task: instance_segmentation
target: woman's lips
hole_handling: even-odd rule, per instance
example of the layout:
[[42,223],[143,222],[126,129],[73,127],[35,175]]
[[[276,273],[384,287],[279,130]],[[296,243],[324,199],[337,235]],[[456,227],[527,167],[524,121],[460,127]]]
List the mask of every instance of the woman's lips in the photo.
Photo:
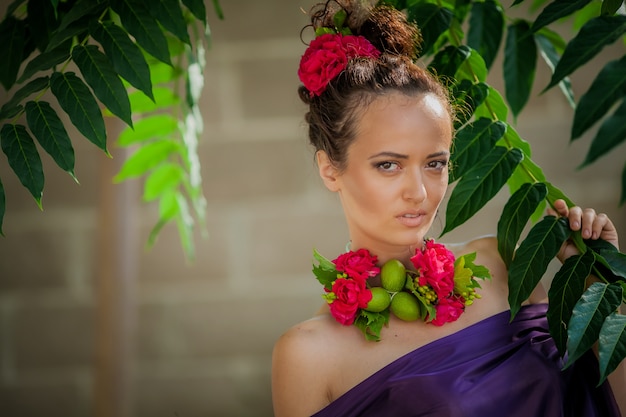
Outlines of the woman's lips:
[[424,213],[419,212],[413,212],[409,213],[404,213],[396,217],[401,224],[407,227],[417,227],[422,225],[425,215]]

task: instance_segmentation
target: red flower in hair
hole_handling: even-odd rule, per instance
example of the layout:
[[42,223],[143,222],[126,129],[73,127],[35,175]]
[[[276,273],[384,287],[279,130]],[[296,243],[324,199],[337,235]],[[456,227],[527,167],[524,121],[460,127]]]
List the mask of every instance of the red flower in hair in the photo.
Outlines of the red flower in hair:
[[310,44],[301,59],[298,74],[301,81],[310,93],[311,96],[318,96],[322,94],[329,82],[342,72],[346,68],[348,60],[359,57],[377,58],[380,53],[368,40],[361,36],[333,34],[325,34],[315,38]]

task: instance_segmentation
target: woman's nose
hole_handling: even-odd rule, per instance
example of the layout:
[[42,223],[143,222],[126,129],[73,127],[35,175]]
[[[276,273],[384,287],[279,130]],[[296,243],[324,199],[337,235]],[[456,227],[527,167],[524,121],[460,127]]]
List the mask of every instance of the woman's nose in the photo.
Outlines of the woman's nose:
[[423,181],[422,174],[420,170],[416,169],[417,170],[405,170],[406,175],[404,183],[403,196],[406,200],[409,200],[419,202],[423,201],[426,197],[427,193],[425,185]]

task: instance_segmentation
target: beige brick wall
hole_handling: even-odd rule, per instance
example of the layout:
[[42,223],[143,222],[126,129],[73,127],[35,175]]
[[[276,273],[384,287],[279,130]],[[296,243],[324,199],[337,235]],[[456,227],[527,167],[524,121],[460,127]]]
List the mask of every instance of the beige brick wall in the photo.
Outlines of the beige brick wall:
[[[196,262],[186,263],[173,225],[165,229],[154,248],[145,251],[144,243],[155,220],[155,207],[141,204],[139,181],[113,186],[109,178],[124,157],[114,145],[117,126],[111,125],[110,147],[117,158],[110,160],[83,139],[76,136],[78,186],[46,158],[44,212],[40,211],[3,161],[0,172],[7,194],[6,237],[0,239],[0,405],[2,415],[64,417],[93,415],[96,351],[98,277],[114,282],[123,274],[131,277],[126,295],[131,307],[127,322],[131,329],[128,396],[133,417],[271,416],[270,358],[273,341],[288,327],[308,317],[320,305],[319,288],[309,272],[312,246],[331,256],[343,249],[348,235],[336,197],[324,190],[317,177],[302,120],[304,109],[296,97],[298,59],[304,48],[297,36],[306,21],[299,8],[308,8],[310,2],[287,0],[224,0],[225,22],[211,20],[215,43],[208,54],[207,80],[202,105],[206,131],[200,147],[208,209],[208,240],[198,240]],[[533,145],[536,160],[552,182],[580,204],[597,206],[610,214],[626,237],[626,210],[617,207],[624,147],[585,170],[575,171],[589,145],[590,136],[567,146],[572,113],[556,89],[534,100],[518,122],[518,131]],[[507,193],[503,193],[472,222],[444,237],[449,241],[495,232],[495,221]],[[110,250],[124,248],[128,260],[112,266],[101,263]],[[102,247],[101,237],[110,228],[119,239],[111,247]],[[587,72],[575,80],[588,85],[599,66],[590,63]],[[539,73],[537,92],[547,83],[546,73]],[[3,12],[9,1],[0,0]]]

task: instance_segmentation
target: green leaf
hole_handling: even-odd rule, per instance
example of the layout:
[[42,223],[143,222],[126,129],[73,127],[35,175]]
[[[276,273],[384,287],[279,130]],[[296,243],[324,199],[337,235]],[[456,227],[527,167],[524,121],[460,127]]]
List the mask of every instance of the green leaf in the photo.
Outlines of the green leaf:
[[5,90],[9,90],[15,82],[22,60],[22,56],[24,45],[24,40],[26,36],[26,26],[24,22],[9,15],[0,24],[0,43],[3,47],[2,60],[0,60],[0,83],[4,86]]
[[50,154],[60,168],[68,172],[74,179],[74,164],[75,160],[74,155],[74,151],[68,134],[63,124],[56,112],[47,102],[39,101],[29,101],[25,107],[28,125],[32,133],[47,153]]
[[502,122],[485,118],[481,118],[467,125],[456,133],[455,139],[453,142],[453,150],[450,161],[452,167],[449,180],[450,183],[461,177],[479,161],[494,147],[496,143],[504,134],[507,126]]
[[474,116],[477,118],[484,117],[499,120],[506,121],[508,116],[508,108],[499,92],[491,86],[489,86],[487,98],[485,100],[476,110]]
[[599,345],[598,354],[599,358],[600,378],[598,385],[602,383],[609,374],[613,372],[626,356],[626,316],[613,311],[605,320],[601,328],[599,336]]
[[155,167],[172,155],[181,151],[181,147],[179,143],[168,140],[161,140],[143,146],[137,150],[134,154],[127,159],[122,166],[119,173],[114,177],[114,181],[118,183],[129,178],[133,178],[142,175],[151,169]]
[[389,310],[385,310],[382,312],[375,313],[364,310],[361,310],[355,320],[354,325],[361,330],[368,341],[379,341],[381,332],[383,327],[386,326],[389,321]]
[[137,91],[133,92],[129,95],[129,99],[132,111],[134,114],[149,113],[165,107],[172,107],[178,105],[180,102],[180,98],[173,92],[171,88],[153,88],[154,101],[150,100],[143,92]]
[[591,285],[583,294],[575,306],[569,323],[567,348],[568,352],[568,358],[564,368],[568,367],[587,351],[591,348],[598,338],[604,321],[610,314],[614,312],[621,303],[623,288],[618,284],[607,284],[596,282]]
[[32,77],[36,72],[48,70],[63,62],[67,61],[70,57],[70,49],[71,43],[63,43],[56,48],[36,56],[36,57],[29,61],[24,70],[24,71],[18,81],[20,83]]
[[603,15],[613,15],[618,11],[622,4],[624,0],[603,0],[602,2],[601,13]]
[[517,149],[507,149],[496,145],[488,154],[460,179],[452,192],[446,211],[446,224],[442,235],[462,224],[484,206],[501,188],[506,182],[515,168],[523,158],[522,152]]
[[578,138],[597,121],[605,115],[617,100],[626,96],[626,54],[621,59],[612,61],[606,64],[594,80],[586,93],[582,95],[575,111],[573,124],[572,127],[571,140]]
[[180,210],[177,198],[179,194],[176,190],[170,190],[159,200],[159,219],[153,228],[151,230],[147,242],[147,247],[153,246],[162,228],[169,222],[173,220],[176,216],[180,215]]
[[111,6],[114,11],[119,14],[124,28],[135,38],[137,43],[150,54],[157,59],[167,64],[171,64],[167,41],[157,22],[151,17],[149,12],[143,2],[139,0],[111,0]]
[[430,53],[433,46],[441,34],[443,34],[450,26],[454,15],[451,10],[431,3],[418,3],[408,7],[408,19],[416,24],[420,29],[423,40],[422,45],[422,53],[425,55]]
[[602,251],[599,255],[604,261],[603,263],[608,266],[612,273],[626,280],[626,254],[621,253],[617,251]]
[[455,77],[457,80],[468,79],[472,81],[478,80],[480,82],[485,82],[488,72],[487,68],[483,59],[481,55],[475,50],[472,48],[469,57],[462,64],[455,74]]
[[[545,28],[535,34],[535,40],[539,48],[542,57],[552,72],[553,72],[560,58],[554,44],[548,37],[543,35]],[[564,77],[559,83],[560,88],[571,107],[575,109],[576,105],[574,95],[569,77]]]
[[582,27],[580,31],[568,44],[563,54],[556,67],[549,84],[544,90],[545,91],[557,84],[566,76],[570,74],[579,67],[589,61],[603,49],[607,45],[612,43],[626,32],[626,16],[618,15],[620,16],[599,16],[589,21]]
[[127,128],[118,136],[118,144],[121,146],[127,146],[152,139],[165,137],[178,131],[178,122],[175,118],[168,114],[159,114],[144,118],[135,122],[134,129]]
[[[224,15],[222,9],[220,5],[219,0],[212,0],[213,6],[214,4],[214,9],[219,19],[222,20],[224,19]],[[203,21],[206,23],[206,22],[204,19]],[[182,2],[185,3],[185,1]],[[400,1],[397,2],[400,3]],[[204,4],[202,3],[201,3],[202,5]]]
[[[547,27],[545,27],[534,33],[536,38],[539,36],[546,39],[553,47],[557,56],[562,55],[567,45],[567,43],[560,34],[551,29]],[[556,61],[554,64],[556,65]]]
[[27,17],[26,19],[30,33],[40,51],[44,51],[46,48],[49,41],[49,35],[53,32],[57,25],[57,22],[55,14],[55,9],[50,0],[29,0],[27,3]]
[[539,15],[535,20],[532,27],[532,31],[535,32],[541,28],[563,17],[568,16],[587,5],[592,0],[556,0],[549,4]]
[[1,179],[0,180],[0,235],[4,237],[4,233],[2,229],[4,216],[5,215],[6,207],[6,198],[4,188]]
[[525,183],[510,197],[504,208],[497,225],[498,246],[498,250],[507,267],[510,266],[514,253],[518,241],[524,228],[533,214],[536,210],[540,202],[544,200],[547,195],[547,187],[542,183]]
[[565,356],[567,341],[567,328],[575,305],[585,290],[585,283],[590,274],[595,259],[592,251],[588,251],[583,254],[570,257],[566,259],[559,271],[555,275],[548,292],[549,304],[547,316],[550,334],[553,338],[561,356]]
[[457,109],[456,119],[454,122],[454,127],[456,131],[468,122],[474,113],[475,109],[483,103],[488,94],[488,86],[484,83],[480,82],[475,84],[467,79],[465,79],[454,85],[452,94],[455,101],[455,106]]
[[6,112],[9,113],[9,109],[15,107],[24,100],[24,99],[32,94],[43,90],[49,86],[49,77],[45,76],[33,80],[18,90],[14,93],[12,98],[2,106],[0,113],[0,119],[3,118],[3,114]]
[[600,157],[607,154],[616,147],[626,140],[626,98],[618,108],[615,113],[604,121],[593,140],[584,161],[579,168],[585,167],[593,162]]
[[318,265],[313,264],[313,272],[317,279],[327,290],[331,290],[332,284],[337,278],[338,273],[335,267],[334,263],[327,259],[322,255],[314,249],[313,252],[314,259],[318,261]]
[[2,150],[7,156],[9,164],[24,187],[28,189],[40,208],[44,185],[44,175],[41,160],[36,148],[34,142],[23,125],[5,124],[0,131],[0,139]]
[[68,44],[68,49],[72,45],[75,38],[82,40],[87,35],[89,20],[87,19],[82,19],[74,22],[69,25],[64,29],[53,32],[46,48],[44,52],[48,52],[59,47],[61,44]]
[[571,201],[562,191],[547,181],[546,184],[548,188],[548,200],[549,200],[551,204],[558,199],[561,199],[565,201],[568,207],[572,207],[576,205],[576,204]]
[[523,20],[519,20],[508,27],[508,32],[506,41],[503,72],[505,84],[505,93],[506,97],[514,116],[517,116],[526,104],[531,93],[534,80],[537,54],[536,43],[531,35],[529,23]]
[[131,41],[125,31],[111,22],[91,22],[89,29],[90,33],[102,46],[106,54],[116,71],[133,86],[144,93],[153,100],[152,85],[150,74],[150,70],[141,50]]
[[91,17],[99,16],[104,11],[107,6],[107,2],[103,0],[79,0],[72,6],[62,18],[57,29],[59,31],[63,30],[79,20],[87,20]]
[[26,0],[14,0],[7,8],[6,15],[4,16],[9,16],[13,14],[22,4],[26,2]]
[[62,108],[68,115],[76,128],[89,140],[108,154],[106,143],[106,130],[100,109],[95,99],[92,95],[88,87],[72,72],[60,73],[55,71],[51,78],[51,90],[57,99]]
[[131,109],[129,100],[126,89],[109,60],[104,54],[99,51],[97,46],[91,45],[84,46],[78,45],[72,49],[72,58],[79,68],[84,78],[91,88],[96,96],[110,111],[121,119],[130,126],[132,126]]
[[184,43],[191,45],[191,41],[187,29],[187,25],[183,16],[179,0],[158,0],[151,3],[150,4],[149,10],[153,17],[161,23],[161,25],[173,34]]
[[509,272],[509,303],[511,310],[511,320],[519,310],[521,305],[530,295],[541,279],[551,261],[557,254],[564,241],[569,237],[570,231],[566,220],[552,216],[546,216],[531,229],[527,237],[521,243],[510,265]]
[[[206,9],[203,0],[182,0],[182,2],[191,12],[195,17],[201,21],[206,25],[207,21],[206,14]],[[214,7],[217,12],[219,17],[221,10],[217,1],[213,0]],[[223,14],[220,18],[221,19],[223,18]]]
[[185,174],[181,166],[173,163],[165,163],[158,167],[147,177],[144,188],[143,199],[146,201],[151,201],[161,196],[166,192],[175,188],[183,182]]
[[453,77],[461,65],[469,56],[471,52],[469,47],[462,45],[458,47],[454,46],[448,46],[437,53],[429,64],[428,69],[429,71],[439,77]]
[[504,19],[501,7],[492,0],[486,0],[488,1],[472,3],[472,7],[467,38],[467,44],[478,52],[484,59],[486,67],[490,68],[497,54],[503,34],[504,24]]

